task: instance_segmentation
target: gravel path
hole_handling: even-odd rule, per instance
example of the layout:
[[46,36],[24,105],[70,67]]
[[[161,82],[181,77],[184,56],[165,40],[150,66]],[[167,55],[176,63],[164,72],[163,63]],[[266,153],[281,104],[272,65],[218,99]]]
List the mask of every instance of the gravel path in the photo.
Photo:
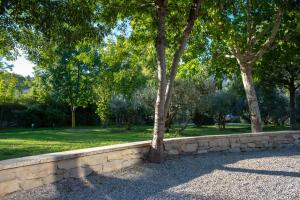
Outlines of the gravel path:
[[34,189],[28,192],[19,193],[8,196],[7,199],[29,200],[63,199],[77,200],[104,199],[109,200],[122,199],[122,200],[143,199],[212,199],[216,200],[221,199],[235,200],[258,199],[273,200],[278,199],[287,199],[300,200],[300,147],[296,147],[291,149],[256,152],[238,153],[210,153],[205,155],[191,156],[184,156],[180,158],[169,160],[160,165],[147,163],[139,165],[129,169],[119,171],[101,176],[90,176],[84,181],[74,180],[62,181],[55,185],[51,185]]

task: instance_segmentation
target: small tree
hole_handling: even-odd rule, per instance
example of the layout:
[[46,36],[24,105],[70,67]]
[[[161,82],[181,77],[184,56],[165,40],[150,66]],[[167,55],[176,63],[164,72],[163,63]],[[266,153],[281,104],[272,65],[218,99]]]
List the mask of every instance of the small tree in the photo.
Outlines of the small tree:
[[2,71],[0,71],[0,104],[1,108],[0,113],[0,127],[2,127],[3,112],[3,108],[4,104],[12,103],[15,99],[16,94],[16,90],[15,89],[17,84],[17,80],[15,76],[12,74],[8,72]]
[[226,115],[230,114],[234,114],[238,112],[237,109],[237,100],[236,96],[232,94],[228,91],[223,91],[221,90],[210,96],[208,100],[209,109],[209,113],[213,116],[218,125],[219,129],[225,129],[226,121]]
[[88,47],[78,47],[73,50],[57,50],[56,59],[54,63],[49,63],[49,65],[39,70],[39,71],[46,80],[42,83],[50,84],[51,94],[59,101],[66,103],[70,106],[71,114],[71,120],[72,128],[76,128],[76,115],[75,117],[76,109],[80,106],[85,106],[92,101],[93,94],[93,90],[92,85],[95,81],[99,72],[99,55],[97,51]]
[[282,125],[288,117],[288,100],[287,98],[282,91],[274,87],[263,87],[259,86],[258,85],[257,90],[259,97],[259,105],[261,109],[262,120],[263,120],[265,125],[266,124],[272,123],[276,125]]

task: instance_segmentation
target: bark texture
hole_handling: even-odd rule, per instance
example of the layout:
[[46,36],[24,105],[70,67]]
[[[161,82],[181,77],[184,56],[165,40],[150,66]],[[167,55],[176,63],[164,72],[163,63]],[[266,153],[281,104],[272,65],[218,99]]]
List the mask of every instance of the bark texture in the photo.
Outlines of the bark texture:
[[167,0],[161,0],[156,2],[157,7],[157,12],[158,24],[157,28],[156,49],[157,55],[158,77],[158,86],[156,102],[155,107],[155,111],[154,128],[149,160],[152,162],[159,163],[163,161],[163,152],[164,150],[163,145],[163,141],[165,125],[165,114],[164,107],[165,101],[166,79],[166,72],[165,39],[165,18],[167,10]]
[[241,74],[244,87],[248,104],[250,116],[251,124],[251,129],[252,133],[261,132],[262,130],[262,124],[259,106],[258,103],[256,92],[254,86],[252,75],[251,67],[249,66],[241,66]]
[[71,106],[71,127],[74,128],[76,127],[76,110],[75,106]]

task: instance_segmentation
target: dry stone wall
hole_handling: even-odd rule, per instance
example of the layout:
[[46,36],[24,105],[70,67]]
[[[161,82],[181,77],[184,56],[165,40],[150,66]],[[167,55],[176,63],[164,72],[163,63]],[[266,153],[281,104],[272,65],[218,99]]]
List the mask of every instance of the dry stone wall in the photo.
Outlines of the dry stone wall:
[[261,150],[281,148],[285,148],[290,147],[296,145],[300,145],[300,132],[294,131],[281,131],[279,132],[270,132],[251,134],[240,134],[224,135],[212,136],[192,137],[169,139],[165,140],[165,151],[168,156],[180,155],[185,154],[199,154],[211,152],[237,152],[256,151]]
[[[0,198],[10,193],[18,191],[27,190],[44,185],[50,184],[66,178],[84,178],[93,173],[100,174],[117,170],[128,167],[143,161],[148,154],[150,147],[150,141],[139,142],[78,150],[40,155],[0,161]],[[240,152],[289,147],[296,145],[300,145],[300,132],[294,131],[284,131],[280,132],[275,132],[251,134],[242,134],[215,136],[206,136],[168,139],[164,141],[166,156],[175,156],[189,154],[201,154],[211,152]]]

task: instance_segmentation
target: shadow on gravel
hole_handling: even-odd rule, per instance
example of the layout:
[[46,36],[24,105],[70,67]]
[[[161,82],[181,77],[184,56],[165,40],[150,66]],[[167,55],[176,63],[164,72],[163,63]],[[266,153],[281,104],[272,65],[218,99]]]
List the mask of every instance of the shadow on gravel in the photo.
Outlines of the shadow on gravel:
[[226,167],[222,167],[219,169],[233,172],[250,173],[255,174],[266,175],[283,176],[296,177],[300,177],[300,173],[296,172],[277,171],[260,170],[252,169],[236,168]]
[[[259,158],[287,156],[296,156],[300,155],[300,147],[294,147],[294,148],[278,150],[240,153],[210,153],[202,155],[188,156],[183,156],[176,158],[169,159],[161,164],[144,163],[125,170],[121,170],[112,174],[100,175],[93,174],[89,176],[84,180],[74,179],[63,180],[55,184],[56,194],[50,194],[42,190],[38,191],[35,198],[30,197],[27,199],[64,199],[77,200],[103,199],[107,200],[132,199],[218,199],[228,199],[228,197],[220,196],[202,196],[200,187],[198,192],[184,192],[180,190],[177,192],[170,192],[168,189],[182,185],[196,178],[210,173],[216,170],[220,170],[241,173],[253,173],[262,175],[300,177],[300,172],[258,170],[254,169],[234,168],[226,166],[226,165],[235,163],[242,160]],[[92,169],[86,168],[87,172]]]
[[253,173],[263,175],[279,176],[300,177],[300,172],[276,171],[261,170],[227,167],[226,165],[235,163],[242,160],[269,157],[291,156],[300,155],[300,147],[296,147],[288,149],[239,153],[211,153],[202,155],[188,156],[183,156],[176,158],[168,159],[165,163],[159,164],[145,163],[126,170],[122,170],[112,174],[107,174],[103,176],[95,175],[88,176],[86,180],[67,180],[56,184],[58,194],[57,199],[105,199],[109,200],[126,199],[158,199],[156,198],[173,199],[226,199],[226,197],[221,197],[217,195],[213,196],[202,196],[202,194],[177,193],[166,191],[170,188],[181,185],[191,180],[209,173],[215,170],[222,170],[240,173]]

